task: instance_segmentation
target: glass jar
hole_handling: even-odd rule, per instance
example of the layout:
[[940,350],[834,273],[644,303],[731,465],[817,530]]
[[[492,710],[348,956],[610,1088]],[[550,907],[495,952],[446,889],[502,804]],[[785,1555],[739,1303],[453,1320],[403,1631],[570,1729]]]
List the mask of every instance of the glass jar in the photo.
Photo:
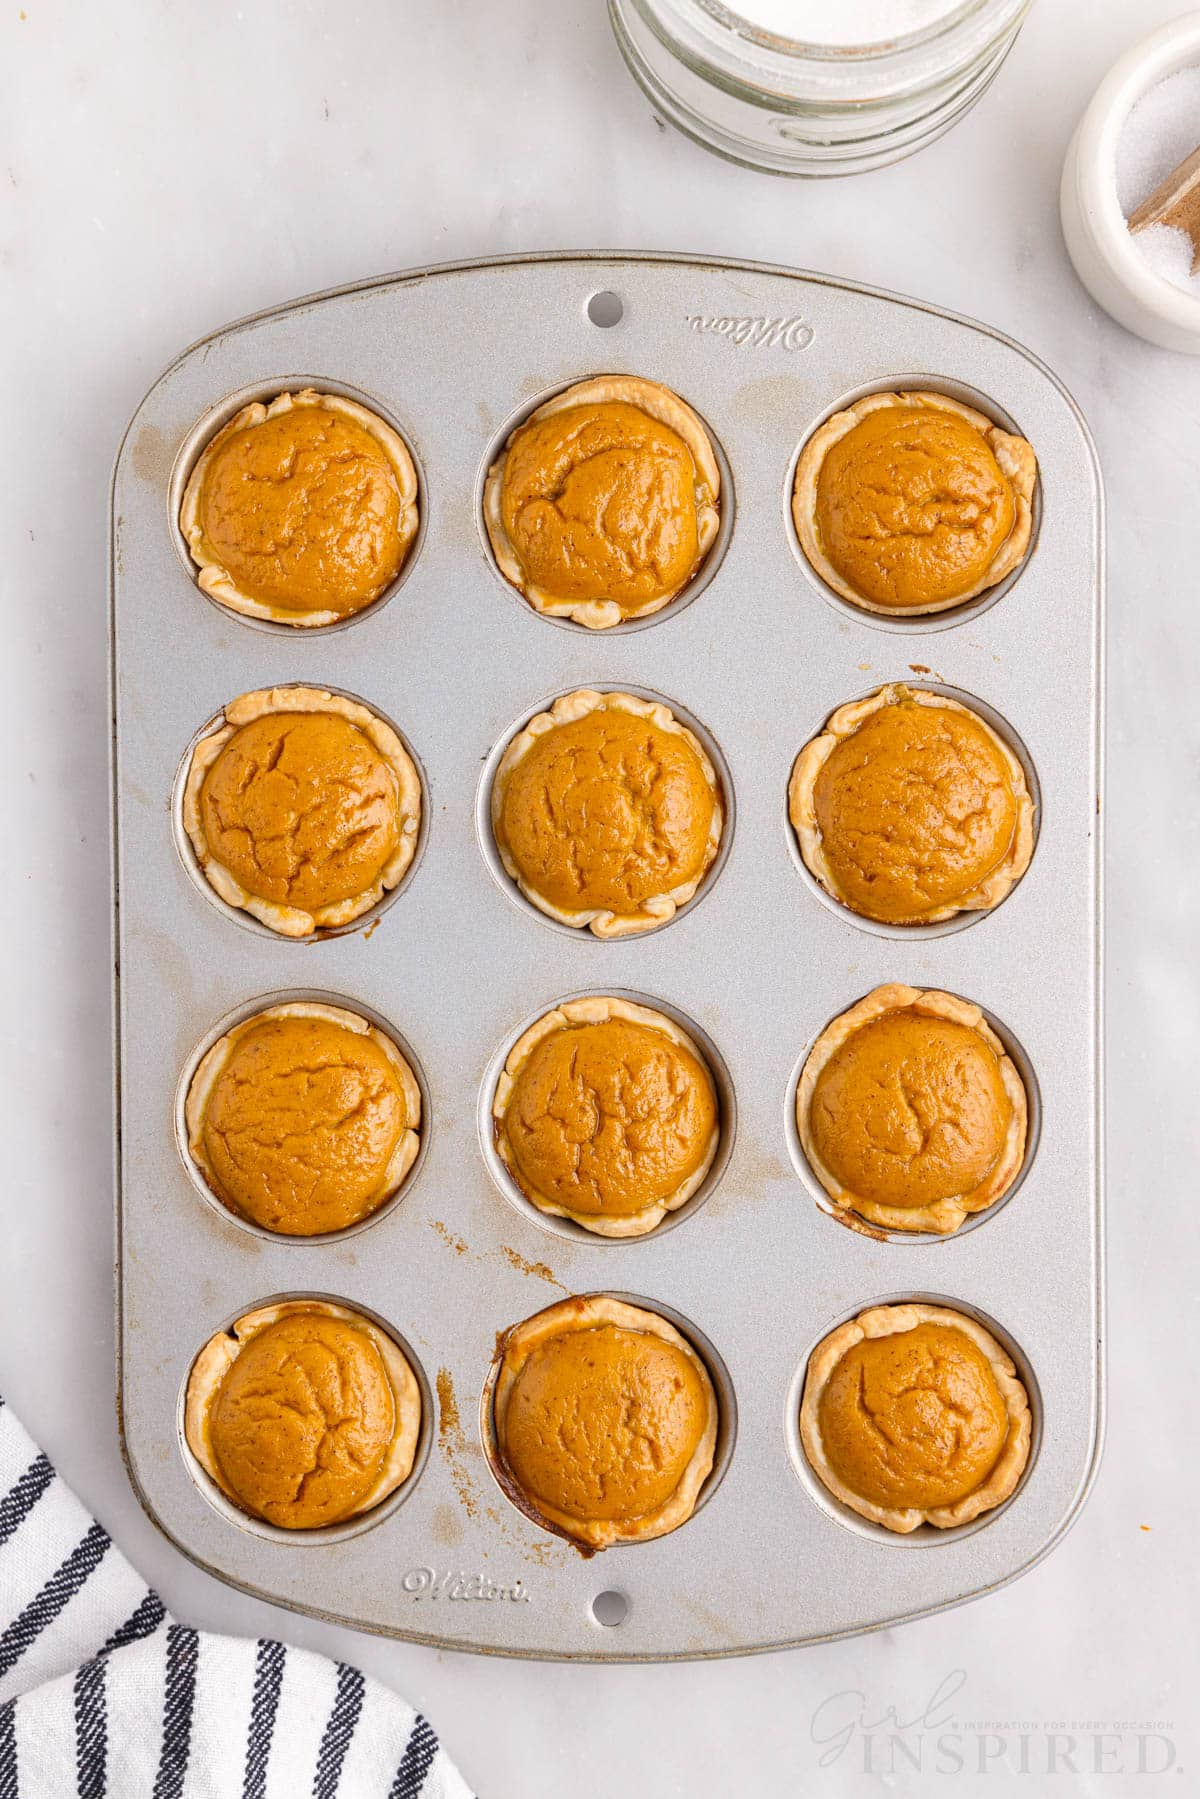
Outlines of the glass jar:
[[[859,172],[898,160],[937,138],[973,105],[991,83],[1013,42],[1033,0],[738,0],[738,12],[715,0],[608,0],[613,29],[628,65],[658,113],[699,143],[740,164],[784,174],[818,176]],[[780,33],[785,21],[789,32],[804,29],[807,39]]]

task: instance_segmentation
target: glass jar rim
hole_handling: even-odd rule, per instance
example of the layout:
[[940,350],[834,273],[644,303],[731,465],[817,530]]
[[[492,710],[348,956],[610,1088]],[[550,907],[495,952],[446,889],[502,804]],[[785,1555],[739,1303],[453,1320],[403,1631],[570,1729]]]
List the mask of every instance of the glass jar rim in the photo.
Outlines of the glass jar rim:
[[[824,44],[778,34],[759,26],[722,0],[694,0],[694,4],[714,23],[754,47],[775,55],[813,61],[846,62],[924,48],[991,10],[999,10],[1005,0],[961,0],[943,17],[915,30],[857,44]],[[1018,10],[1019,0],[1010,0],[1014,10]]]

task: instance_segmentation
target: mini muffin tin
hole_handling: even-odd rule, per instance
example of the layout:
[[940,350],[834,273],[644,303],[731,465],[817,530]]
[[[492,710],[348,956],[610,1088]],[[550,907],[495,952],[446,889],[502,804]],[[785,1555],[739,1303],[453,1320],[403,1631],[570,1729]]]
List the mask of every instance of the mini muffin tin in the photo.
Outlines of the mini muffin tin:
[[[1098,1027],[1102,500],[1094,448],[1074,403],[1047,369],[1010,339],[936,309],[824,277],[683,257],[572,254],[449,266],[363,284],[249,318],[191,348],[157,381],[133,418],[117,460],[111,506],[117,1009],[119,1401],[126,1463],[145,1508],[186,1555],[243,1590],[360,1628],[462,1649],[557,1658],[632,1659],[714,1656],[820,1640],[901,1621],[991,1590],[1035,1563],[1076,1516],[1098,1462],[1102,1389]],[[418,860],[394,897],[341,933],[302,943],[279,938],[207,898],[172,818],[181,759],[222,704],[248,689],[293,682],[351,692],[397,724],[422,773],[426,811]],[[568,1293],[599,1290],[662,1310],[706,1355],[723,1409],[716,1463],[694,1518],[670,1536],[587,1558],[519,1513],[492,1478],[484,1448],[496,1333]],[[608,370],[642,374],[674,388],[703,416],[723,459],[722,533],[693,590],[646,620],[601,633],[536,615],[494,569],[479,512],[483,476],[514,423],[553,391]],[[805,1050],[834,1015],[886,980],[949,989],[979,1003],[1019,1050],[1034,1120],[1025,1174],[1006,1202],[945,1241],[846,1229],[806,1178],[791,1113]],[[787,817],[787,781],[797,751],[838,705],[891,679],[947,688],[1001,727],[1032,773],[1040,827],[1031,869],[996,911],[921,929],[875,927],[840,908],[803,872]],[[505,878],[487,829],[487,782],[505,743],[534,710],[580,685],[661,695],[715,750],[729,808],[722,854],[695,900],[659,931],[609,943],[544,919]],[[229,1023],[273,999],[322,996],[366,1013],[398,1035],[425,1096],[422,1155],[397,1200],[364,1227],[324,1240],[277,1239],[243,1227],[199,1195],[179,1144],[180,1099],[199,1054]],[[420,470],[421,531],[393,593],[340,627],[299,631],[228,614],[196,589],[174,518],[186,474],[208,435],[250,398],[310,385],[359,397],[402,430]],[[866,390],[941,387],[1031,438],[1042,470],[1034,548],[1005,588],[961,610],[908,621],[857,613],[808,571],[790,523],[790,481],[801,443],[830,412]],[[181,1446],[181,1396],[192,1359],[211,1333],[268,1299],[310,1294],[361,1307],[397,1333],[421,1381],[428,1415],[414,1476],[378,1513],[308,1537],[260,1528],[208,1490]],[[651,1236],[609,1241],[536,1213],[505,1181],[488,1134],[491,1090],[506,1051],[532,1017],[579,992],[616,992],[679,1016],[713,1058],[726,1116],[714,1175]],[[806,1467],[797,1432],[806,1356],[830,1329],[872,1303],[925,1298],[976,1314],[1011,1350],[1031,1395],[1035,1437],[1027,1475],[1009,1503],[965,1529],[894,1537],[839,1507]]]

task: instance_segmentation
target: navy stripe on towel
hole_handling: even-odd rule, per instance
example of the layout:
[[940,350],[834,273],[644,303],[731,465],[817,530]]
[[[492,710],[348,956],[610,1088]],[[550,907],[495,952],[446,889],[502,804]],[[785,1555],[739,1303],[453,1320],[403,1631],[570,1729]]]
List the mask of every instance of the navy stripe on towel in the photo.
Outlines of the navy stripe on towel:
[[129,1619],[110,1635],[99,1654],[107,1654],[153,1633],[162,1623],[167,1615],[162,1602],[154,1591],[148,1591]]
[[74,1685],[74,1702],[78,1799],[105,1799],[106,1787],[107,1726],[105,1686],[107,1667],[103,1659],[98,1658],[84,1664],[77,1670]]
[[0,1706],[0,1799],[19,1799],[17,1748],[15,1730],[15,1699]]
[[79,1591],[101,1561],[110,1546],[110,1540],[101,1525],[93,1523],[81,1541],[22,1612],[0,1636],[0,1677],[8,1672],[32,1644],[44,1628],[52,1622]]
[[362,1709],[365,1691],[365,1679],[359,1671],[338,1662],[336,1698],[325,1728],[319,1750],[313,1788],[313,1799],[335,1799],[345,1758]]
[[438,1741],[435,1733],[423,1715],[417,1714],[409,1741],[396,1773],[388,1799],[418,1799],[438,1748]]
[[274,1726],[282,1684],[286,1652],[285,1645],[271,1640],[259,1640],[257,1652],[251,1714],[248,1727],[243,1792],[243,1799],[263,1799],[264,1794]]
[[152,1799],[178,1799],[182,1793],[189,1755],[198,1658],[198,1635],[195,1630],[172,1624],[167,1634],[165,1700],[164,1706],[162,1747]]
[[0,1547],[10,1538],[54,1479],[53,1467],[46,1455],[41,1452],[0,1502]]

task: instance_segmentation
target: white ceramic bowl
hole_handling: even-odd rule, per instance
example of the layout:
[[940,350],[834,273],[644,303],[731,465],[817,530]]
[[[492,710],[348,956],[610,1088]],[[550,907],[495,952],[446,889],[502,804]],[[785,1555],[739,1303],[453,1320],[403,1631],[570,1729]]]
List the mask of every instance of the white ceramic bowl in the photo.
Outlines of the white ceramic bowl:
[[1200,65],[1200,13],[1186,13],[1145,38],[1118,61],[1098,89],[1080,121],[1065,159],[1060,198],[1062,225],[1067,248],[1081,281],[1100,305],[1121,324],[1144,339],[1170,349],[1200,355],[1200,300],[1177,288],[1153,271],[1136,249],[1117,199],[1115,172],[1116,146],[1131,107],[1154,85],[1185,67]]

